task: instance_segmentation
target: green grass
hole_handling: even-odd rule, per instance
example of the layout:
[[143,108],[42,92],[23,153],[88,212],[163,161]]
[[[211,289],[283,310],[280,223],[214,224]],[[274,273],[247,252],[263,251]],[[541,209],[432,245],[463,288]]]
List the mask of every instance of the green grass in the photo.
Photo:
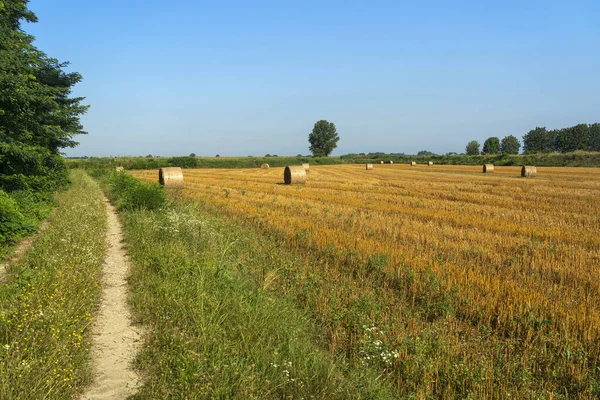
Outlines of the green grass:
[[269,285],[278,270],[299,260],[285,251],[266,252],[261,237],[217,218],[206,216],[190,205],[178,205],[159,211],[142,210],[124,211],[123,217],[129,253],[134,263],[131,280],[133,291],[131,300],[140,321],[149,326],[149,335],[137,362],[147,380],[137,398],[394,398],[393,386],[379,382],[379,371],[359,363],[348,363],[344,356],[331,356],[321,331],[291,298],[277,297],[270,293]]
[[90,380],[91,375],[89,362],[90,330],[92,315],[97,305],[100,291],[100,273],[105,251],[105,232],[106,222],[105,209],[99,185],[80,171],[72,173],[73,184],[71,189],[56,196],[57,206],[50,218],[50,225],[24,259],[9,268],[9,281],[0,287],[0,399],[73,398]]

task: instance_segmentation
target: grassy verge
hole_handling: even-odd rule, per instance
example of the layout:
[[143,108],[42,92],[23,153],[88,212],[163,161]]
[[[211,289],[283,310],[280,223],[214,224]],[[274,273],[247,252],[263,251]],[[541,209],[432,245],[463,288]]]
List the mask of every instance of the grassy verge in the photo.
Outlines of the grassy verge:
[[[264,241],[261,236],[226,221],[204,215],[191,205],[181,204],[150,210],[145,205],[128,202],[124,184],[128,179],[114,173],[107,190],[121,207],[128,250],[134,262],[131,279],[133,293],[131,299],[139,319],[150,327],[149,336],[138,359],[138,366],[145,372],[146,383],[137,397],[142,398],[394,398],[393,385],[380,382],[380,370],[361,363],[349,362],[344,355],[331,355],[323,332],[297,304],[294,299],[275,295],[270,286],[278,271],[301,261],[295,255]],[[141,189],[132,183],[134,193]]]
[[71,189],[55,197],[58,205],[51,218],[51,225],[22,261],[10,267],[11,280],[0,287],[0,399],[31,398],[72,398],[90,381],[89,353],[91,316],[97,303],[100,291],[100,274],[105,248],[105,209],[99,185],[78,170],[72,174],[73,185]]

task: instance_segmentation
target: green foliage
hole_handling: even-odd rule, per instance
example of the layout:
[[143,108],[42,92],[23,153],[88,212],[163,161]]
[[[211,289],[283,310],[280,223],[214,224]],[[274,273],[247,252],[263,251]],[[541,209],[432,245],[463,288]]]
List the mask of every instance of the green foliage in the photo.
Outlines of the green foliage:
[[33,45],[34,38],[21,29],[21,21],[33,22],[37,20],[34,14],[27,9],[27,1],[8,0],[2,2],[3,9],[0,19],[0,166],[0,187],[8,191],[24,189],[43,190],[53,190],[67,182],[67,170],[60,161],[60,149],[78,144],[72,139],[75,135],[83,133],[79,118],[87,110],[87,106],[80,105],[83,98],[70,98],[72,86],[81,81],[81,75],[75,72],[67,73],[63,70],[68,64],[49,57]]
[[588,150],[589,130],[587,124],[579,124],[573,127],[561,129],[556,138],[556,146],[557,150],[563,153],[572,152],[578,150]]
[[523,142],[524,152],[528,153],[547,152],[554,148],[554,143],[549,142],[549,137],[547,131],[545,127],[536,127],[535,129],[531,130],[525,135],[523,137]]
[[125,173],[113,173],[108,177],[109,188],[108,195],[116,202],[117,208],[121,210],[134,209],[145,209],[152,210],[164,207],[166,200],[166,195],[163,187],[157,183],[145,183],[140,181]]
[[197,167],[198,163],[196,158],[192,156],[184,156],[182,157],[173,157],[168,160],[168,164],[171,166],[185,168],[193,168]]
[[315,157],[329,156],[333,150],[337,147],[337,142],[340,140],[334,123],[325,120],[321,120],[316,122],[311,133],[309,135],[310,150]]
[[519,141],[515,136],[511,135],[510,135],[503,138],[500,145],[500,152],[503,154],[518,154],[521,145]]
[[500,151],[500,141],[498,137],[491,137],[485,140],[482,151],[482,154],[498,154]]
[[596,123],[589,126],[589,151],[600,151],[600,123]]
[[479,154],[480,144],[475,140],[471,140],[466,146],[465,150],[467,155],[477,155]]
[[24,217],[21,213],[15,200],[2,190],[0,190],[0,246],[36,229],[35,226],[27,225]]

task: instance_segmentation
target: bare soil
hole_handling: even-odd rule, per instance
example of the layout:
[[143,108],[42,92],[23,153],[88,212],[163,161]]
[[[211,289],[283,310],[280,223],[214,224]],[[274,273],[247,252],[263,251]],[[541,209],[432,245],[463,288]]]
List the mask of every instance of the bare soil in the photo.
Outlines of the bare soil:
[[124,399],[136,393],[141,381],[139,377],[132,368],[132,364],[141,342],[141,328],[132,323],[131,313],[127,301],[128,291],[127,280],[130,263],[122,244],[123,238],[121,227],[116,211],[105,197],[108,222],[107,238],[108,248],[104,267],[103,290],[99,312],[94,327],[92,350],[92,364],[94,372],[93,381],[89,388],[83,395],[83,399]]

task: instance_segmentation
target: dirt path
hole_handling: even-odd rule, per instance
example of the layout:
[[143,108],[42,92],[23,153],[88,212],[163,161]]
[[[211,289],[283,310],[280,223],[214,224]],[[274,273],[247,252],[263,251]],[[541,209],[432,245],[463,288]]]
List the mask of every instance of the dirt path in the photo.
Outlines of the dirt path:
[[94,370],[94,379],[87,392],[83,394],[83,399],[123,399],[135,393],[140,383],[139,376],[130,368],[141,341],[139,327],[132,325],[131,315],[127,301],[128,290],[126,281],[129,271],[129,261],[122,246],[122,233],[115,209],[105,197],[107,209],[108,227],[107,235],[108,247],[104,268],[103,289],[101,304],[98,317],[94,327],[94,333],[92,349],[92,362]]
[[4,279],[6,279],[6,268],[12,263],[17,262],[23,258],[25,254],[32,246],[35,242],[45,230],[49,224],[48,220],[45,220],[40,226],[37,232],[21,241],[7,258],[0,262],[0,283],[4,282]]

